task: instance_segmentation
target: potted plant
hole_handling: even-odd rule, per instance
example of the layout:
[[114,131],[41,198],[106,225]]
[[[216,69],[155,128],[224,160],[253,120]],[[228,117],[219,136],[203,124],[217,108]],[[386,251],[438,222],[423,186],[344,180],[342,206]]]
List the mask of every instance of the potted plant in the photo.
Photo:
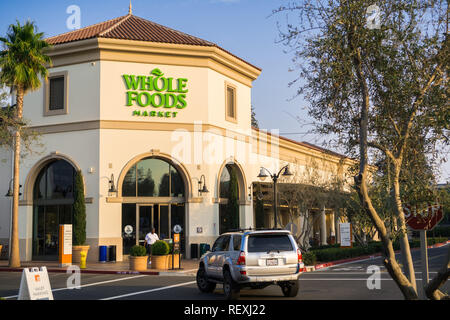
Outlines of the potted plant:
[[158,240],[152,245],[151,254],[152,252],[151,261],[152,261],[151,266],[152,269],[168,269],[168,255],[170,250],[169,245],[168,243],[162,240]]
[[143,271],[147,270],[147,267],[148,259],[146,247],[138,245],[134,245],[130,250],[129,261],[130,270],[137,271]]
[[81,257],[81,251],[86,252],[86,257],[90,246],[86,244],[86,210],[84,188],[83,180],[81,171],[77,171],[75,176],[74,191],[73,218],[73,235],[72,258],[72,263],[80,263]]

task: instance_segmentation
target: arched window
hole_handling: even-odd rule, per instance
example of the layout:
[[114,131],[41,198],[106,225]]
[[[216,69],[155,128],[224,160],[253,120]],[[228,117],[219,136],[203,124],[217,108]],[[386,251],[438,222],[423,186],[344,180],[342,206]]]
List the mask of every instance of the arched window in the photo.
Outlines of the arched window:
[[132,166],[125,176],[122,186],[122,197],[184,197],[185,193],[183,181],[179,172],[169,163],[163,160],[155,158],[145,158]]
[[239,195],[238,168],[233,164],[227,164],[222,170],[219,183],[220,200],[219,207],[219,232],[222,233],[239,228]]
[[73,197],[75,170],[71,164],[64,160],[56,160],[49,163],[40,171],[35,182],[33,192],[33,259],[52,260],[57,260],[58,251],[58,229],[60,224],[73,224],[73,213],[72,206],[74,201]]
[[223,168],[220,179],[220,198],[224,198],[224,199],[228,198],[229,188],[230,181],[231,175],[231,169],[230,165],[226,165],[225,168]]

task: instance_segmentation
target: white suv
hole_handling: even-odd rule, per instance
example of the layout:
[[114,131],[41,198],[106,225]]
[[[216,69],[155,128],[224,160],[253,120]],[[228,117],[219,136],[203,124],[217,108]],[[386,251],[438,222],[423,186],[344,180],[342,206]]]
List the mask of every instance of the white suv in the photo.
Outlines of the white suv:
[[240,289],[244,287],[257,288],[264,288],[272,284],[276,284],[280,286],[284,295],[288,297],[296,297],[299,288],[298,278],[304,270],[301,253],[294,238],[288,230],[262,230],[231,232],[223,234],[215,241],[211,251],[206,253],[201,257],[197,274],[197,286],[201,292],[213,292],[217,283],[223,283],[224,293],[227,299],[239,299]]

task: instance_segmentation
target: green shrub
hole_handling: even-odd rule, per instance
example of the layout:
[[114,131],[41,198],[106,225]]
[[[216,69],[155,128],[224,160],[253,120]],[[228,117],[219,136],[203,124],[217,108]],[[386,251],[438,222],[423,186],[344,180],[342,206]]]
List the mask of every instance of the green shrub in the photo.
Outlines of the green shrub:
[[152,252],[151,250],[152,255],[158,256],[161,255],[165,255],[169,254],[170,249],[169,244],[162,240],[157,240],[152,246]]
[[130,256],[145,256],[147,255],[147,251],[145,247],[144,246],[136,245],[130,249]]
[[450,236],[450,226],[437,226],[436,228],[431,231],[427,232],[427,236],[431,238],[434,234],[435,237],[444,237],[449,238]]
[[[307,253],[313,253],[317,259],[317,261],[326,262],[350,258],[382,252],[383,246],[380,241],[370,241],[366,247],[357,246],[350,248],[344,248],[330,247],[322,249],[311,250]],[[427,245],[433,245],[437,243],[441,243],[447,241],[448,239],[444,237],[438,238],[431,238],[427,239]],[[410,248],[416,248],[420,247],[420,239],[413,239],[409,241],[410,245]],[[395,250],[399,250],[401,246],[398,239],[392,243]],[[303,260],[306,261],[305,255],[303,255]]]
[[317,260],[317,258],[314,252],[308,251],[309,252],[302,253],[302,257],[303,261],[306,266],[311,266],[316,264]]
[[313,246],[309,249],[312,250],[318,250],[330,248],[340,248],[340,244],[336,243],[338,244],[327,245]]
[[82,175],[81,171],[77,171],[75,176],[74,187],[74,192],[73,215],[73,245],[84,245],[86,241],[86,209],[85,200],[84,187]]
[[357,257],[363,255],[368,254],[367,248],[359,247],[354,247],[352,248],[330,248],[319,250],[314,250],[313,252],[316,256],[318,261],[325,262],[337,260],[350,258]]
[[427,240],[427,244],[429,245],[433,245],[438,243],[442,243],[447,241],[450,240],[446,237],[436,237],[434,238],[428,238]]

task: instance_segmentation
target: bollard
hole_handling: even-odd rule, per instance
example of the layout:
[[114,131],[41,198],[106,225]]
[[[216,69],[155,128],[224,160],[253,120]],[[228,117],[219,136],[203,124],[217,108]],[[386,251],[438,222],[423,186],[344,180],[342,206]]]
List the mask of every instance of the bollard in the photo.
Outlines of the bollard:
[[80,254],[80,269],[84,269],[86,268],[86,264],[87,252],[83,251],[81,251]]

